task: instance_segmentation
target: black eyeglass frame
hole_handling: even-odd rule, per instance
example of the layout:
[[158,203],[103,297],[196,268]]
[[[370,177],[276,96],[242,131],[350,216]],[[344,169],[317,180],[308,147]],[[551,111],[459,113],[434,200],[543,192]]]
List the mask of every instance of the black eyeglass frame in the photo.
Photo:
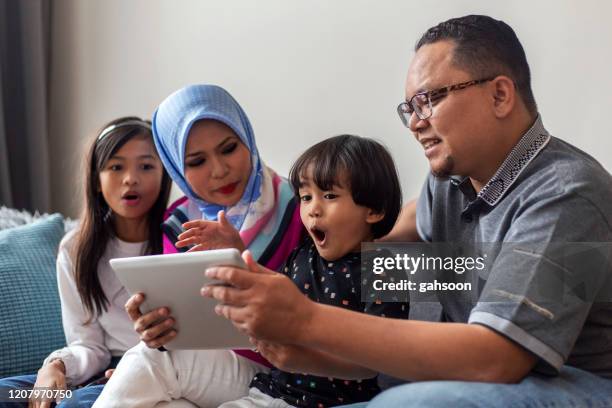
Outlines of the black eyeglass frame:
[[[430,118],[433,113],[433,108],[432,101],[435,102],[447,96],[450,92],[467,88],[471,86],[478,85],[495,79],[495,77],[482,78],[484,79],[472,80],[455,84],[429,91],[425,91],[417,93],[408,100],[401,103],[397,106],[397,112],[404,126],[409,127],[409,123],[412,113],[416,113],[420,120],[424,120]],[[413,106],[413,102],[417,97],[421,97],[423,96],[427,97],[427,105],[429,108],[429,114],[425,115]]]

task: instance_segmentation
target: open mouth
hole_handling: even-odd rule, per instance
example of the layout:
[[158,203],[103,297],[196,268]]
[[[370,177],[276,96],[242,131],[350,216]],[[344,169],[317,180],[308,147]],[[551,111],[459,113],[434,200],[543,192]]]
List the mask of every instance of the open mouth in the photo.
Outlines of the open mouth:
[[125,201],[128,205],[137,205],[140,200],[140,196],[138,193],[134,192],[128,192],[123,195],[122,195],[121,199]]
[[326,232],[319,228],[315,227],[311,227],[310,230],[312,236],[317,244],[321,245],[325,243],[326,237]]

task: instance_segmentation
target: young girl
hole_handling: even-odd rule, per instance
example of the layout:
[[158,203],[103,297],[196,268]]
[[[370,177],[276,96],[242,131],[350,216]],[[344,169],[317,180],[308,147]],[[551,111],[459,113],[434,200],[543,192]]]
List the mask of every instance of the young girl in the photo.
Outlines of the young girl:
[[[37,374],[0,380],[0,387],[15,388],[39,388],[61,389],[77,387],[101,376],[106,368],[115,366],[123,353],[139,341],[124,307],[129,295],[117,279],[107,261],[112,258],[161,253],[163,244],[160,226],[169,194],[171,183],[157,155],[152,138],[150,122],[134,117],[123,117],[108,123],[94,140],[87,157],[85,173],[85,205],[79,227],[66,235],[60,244],[57,262],[57,277],[62,310],[62,320],[68,346],[49,354]],[[91,406],[101,391],[103,385],[92,385],[73,390],[71,398],[59,403],[59,407],[77,406],[82,407]],[[49,407],[52,401],[31,401],[38,406]],[[6,405],[0,403],[0,407],[16,407],[14,403]]]

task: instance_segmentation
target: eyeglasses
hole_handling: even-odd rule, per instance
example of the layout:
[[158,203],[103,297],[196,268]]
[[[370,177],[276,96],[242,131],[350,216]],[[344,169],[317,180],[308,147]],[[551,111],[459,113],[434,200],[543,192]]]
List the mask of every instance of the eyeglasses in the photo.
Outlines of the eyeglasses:
[[464,89],[471,86],[481,84],[493,80],[495,77],[468,81],[429,91],[421,92],[417,93],[408,100],[399,104],[397,108],[397,111],[403,124],[408,128],[412,114],[415,113],[419,119],[424,120],[432,116],[433,110],[433,103],[435,103],[446,96],[453,91]]

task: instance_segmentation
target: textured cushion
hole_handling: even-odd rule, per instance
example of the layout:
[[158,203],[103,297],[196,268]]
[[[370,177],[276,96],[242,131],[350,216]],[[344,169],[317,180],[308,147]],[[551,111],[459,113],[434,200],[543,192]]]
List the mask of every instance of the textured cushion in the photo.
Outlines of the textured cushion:
[[[31,223],[37,220],[43,219],[53,216],[46,213],[40,214],[38,211],[33,214],[25,210],[19,210],[2,206],[0,206],[0,230],[11,228]],[[65,231],[67,232],[75,227],[78,221],[65,217],[64,222]]]
[[8,376],[30,373],[35,373],[50,352],[65,345],[65,340],[61,320],[61,312],[56,279],[56,258],[59,244],[64,234],[64,224],[61,216],[57,214],[30,224],[0,231],[0,378]]

